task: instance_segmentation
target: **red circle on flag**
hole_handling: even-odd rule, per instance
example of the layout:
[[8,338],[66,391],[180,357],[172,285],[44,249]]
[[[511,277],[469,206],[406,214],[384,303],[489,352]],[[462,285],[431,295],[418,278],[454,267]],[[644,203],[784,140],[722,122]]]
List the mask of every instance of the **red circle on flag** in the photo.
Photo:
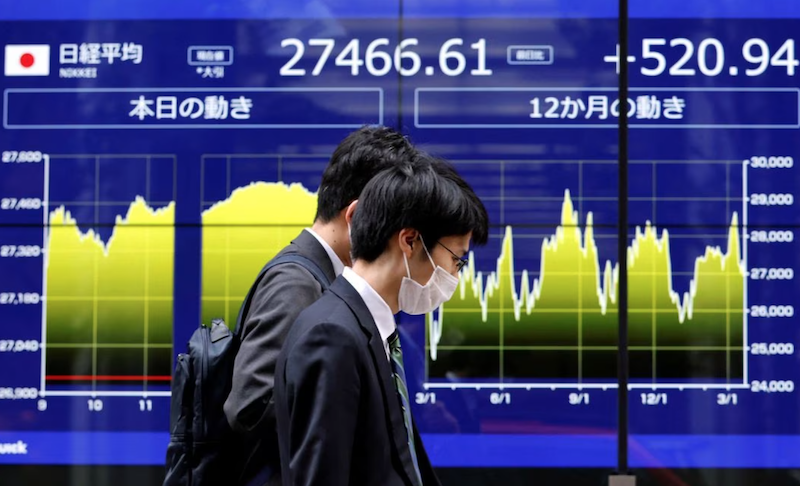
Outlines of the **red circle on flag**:
[[29,53],[24,53],[20,58],[20,63],[24,68],[28,68],[32,66],[33,65],[35,60],[33,55]]

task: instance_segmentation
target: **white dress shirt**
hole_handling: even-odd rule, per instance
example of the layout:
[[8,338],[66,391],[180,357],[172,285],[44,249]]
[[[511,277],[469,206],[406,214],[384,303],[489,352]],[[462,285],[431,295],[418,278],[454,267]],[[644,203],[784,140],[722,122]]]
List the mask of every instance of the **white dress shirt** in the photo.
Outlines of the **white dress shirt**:
[[388,341],[389,336],[396,330],[396,322],[389,306],[377,292],[371,287],[367,281],[353,271],[350,267],[346,267],[343,271],[342,276],[352,285],[362,298],[371,314],[379,331],[388,360],[390,360],[390,353]]
[[338,256],[326,241],[310,228],[305,228],[305,232],[306,231],[316,238],[318,242],[322,245],[329,257],[332,263],[335,275],[336,276],[341,275],[344,268],[344,264]]

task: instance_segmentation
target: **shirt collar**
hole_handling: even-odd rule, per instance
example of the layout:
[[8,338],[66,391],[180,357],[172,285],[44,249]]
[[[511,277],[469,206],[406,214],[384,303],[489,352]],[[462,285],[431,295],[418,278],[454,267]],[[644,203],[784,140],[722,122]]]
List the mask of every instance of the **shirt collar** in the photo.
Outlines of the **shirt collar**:
[[363,299],[375,322],[388,355],[388,338],[397,328],[395,320],[390,308],[380,295],[373,289],[365,279],[357,274],[349,267],[345,267],[343,271],[342,275],[355,289]]
[[344,264],[338,256],[326,241],[320,236],[310,228],[305,228],[305,230],[317,239],[317,240],[322,246],[328,255],[332,263],[335,275],[338,276],[342,274],[344,268]]

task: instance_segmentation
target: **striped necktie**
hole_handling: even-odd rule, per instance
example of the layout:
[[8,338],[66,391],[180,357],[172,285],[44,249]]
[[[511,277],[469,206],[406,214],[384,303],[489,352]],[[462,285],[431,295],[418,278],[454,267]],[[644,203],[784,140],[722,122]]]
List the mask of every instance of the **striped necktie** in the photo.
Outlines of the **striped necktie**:
[[393,376],[401,404],[408,439],[408,443],[414,468],[417,475],[417,484],[422,486],[422,481],[418,463],[413,435],[412,422],[409,397],[403,363],[403,356],[398,332],[396,330],[387,338],[393,369]]

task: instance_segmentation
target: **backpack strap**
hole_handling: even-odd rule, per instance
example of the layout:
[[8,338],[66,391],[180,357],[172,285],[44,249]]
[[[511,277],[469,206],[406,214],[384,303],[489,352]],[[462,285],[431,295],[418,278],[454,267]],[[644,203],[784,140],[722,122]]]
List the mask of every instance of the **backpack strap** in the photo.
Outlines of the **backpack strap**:
[[251,287],[240,309],[238,314],[234,333],[238,335],[243,325],[243,319],[246,315],[248,311],[257,288],[262,278],[268,270],[278,265],[286,263],[295,263],[300,265],[310,272],[321,286],[323,291],[327,290],[330,284],[328,277],[314,261],[298,253],[287,253],[273,259],[264,266],[260,272],[256,280]]

